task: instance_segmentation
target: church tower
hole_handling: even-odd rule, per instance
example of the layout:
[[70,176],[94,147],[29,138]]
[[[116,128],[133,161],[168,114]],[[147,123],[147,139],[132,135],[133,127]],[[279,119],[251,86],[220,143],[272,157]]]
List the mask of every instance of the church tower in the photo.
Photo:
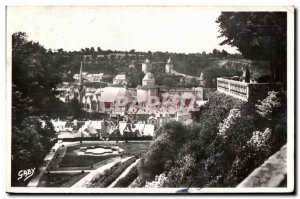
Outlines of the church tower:
[[174,69],[174,68],[171,58],[169,58],[165,67],[165,71],[167,74],[171,74],[173,69]]
[[82,62],[81,60],[80,70],[79,79],[78,86],[78,90],[79,94],[78,92],[79,96],[78,96],[79,98],[79,102],[82,103],[83,93],[84,92],[83,85],[82,69],[83,65],[82,67]]
[[133,60],[129,66],[129,68],[134,69],[135,69],[135,66]]
[[142,63],[142,71],[146,74],[147,73],[151,73],[152,67],[152,66],[149,59],[146,59],[144,63]]
[[143,79],[142,81],[142,85],[145,86],[154,86],[155,84],[155,80],[152,74],[153,73],[146,73],[146,74]]

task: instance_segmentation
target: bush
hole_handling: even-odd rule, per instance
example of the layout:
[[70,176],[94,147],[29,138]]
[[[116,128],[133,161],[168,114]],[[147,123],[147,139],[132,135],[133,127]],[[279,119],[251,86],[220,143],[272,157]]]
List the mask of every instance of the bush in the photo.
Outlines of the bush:
[[155,176],[155,180],[151,182],[146,182],[145,188],[159,188],[163,187],[167,179],[166,175],[163,172],[162,174]]
[[197,172],[197,168],[196,161],[190,154],[187,155],[185,155],[177,161],[176,160],[175,166],[171,169],[166,178],[164,184],[165,187],[184,187],[187,185],[191,185],[195,179],[193,175]]
[[131,188],[140,188],[145,186],[146,182],[141,176],[139,176],[128,186]]
[[155,139],[151,144],[147,152],[141,159],[138,165],[139,174],[143,177],[144,180],[149,181],[153,181],[156,175],[158,175],[165,171],[170,169],[174,162],[182,144],[184,143],[188,136],[188,132],[186,127],[179,122],[171,121],[173,122],[168,123],[156,132]]
[[129,159],[122,163],[118,163],[110,169],[105,172],[101,177],[94,181],[92,186],[95,187],[106,187],[110,185],[113,182],[123,173],[125,169],[136,161],[137,160],[133,157]]
[[127,187],[138,177],[138,173],[137,168],[135,165],[128,173],[124,178],[122,178],[116,183],[114,187]]

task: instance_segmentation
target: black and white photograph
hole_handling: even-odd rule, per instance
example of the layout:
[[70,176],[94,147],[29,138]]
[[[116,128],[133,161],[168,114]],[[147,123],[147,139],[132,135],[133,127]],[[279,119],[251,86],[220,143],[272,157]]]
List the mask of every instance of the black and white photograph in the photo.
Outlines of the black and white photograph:
[[108,6],[90,5],[58,6],[8,5],[6,9],[6,118],[7,155],[6,191],[10,193],[149,193],[187,194],[216,193],[293,193],[295,188],[295,117],[294,6],[207,7],[201,6]]

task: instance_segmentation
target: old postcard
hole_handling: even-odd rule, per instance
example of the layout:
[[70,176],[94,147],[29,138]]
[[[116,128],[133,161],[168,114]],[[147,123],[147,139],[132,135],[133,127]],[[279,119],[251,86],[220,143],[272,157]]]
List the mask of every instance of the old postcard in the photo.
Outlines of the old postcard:
[[138,6],[12,6],[7,6],[6,26],[7,44],[6,48],[7,106],[6,114],[9,126],[5,129],[8,136],[7,183],[7,192],[12,193],[203,193],[293,193],[295,184],[294,149],[294,7],[289,6],[265,7]]

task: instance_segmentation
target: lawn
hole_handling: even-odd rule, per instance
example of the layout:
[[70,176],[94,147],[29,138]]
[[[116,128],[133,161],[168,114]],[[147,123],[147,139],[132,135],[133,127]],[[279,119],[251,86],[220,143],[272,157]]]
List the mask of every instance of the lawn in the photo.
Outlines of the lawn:
[[[102,161],[107,160],[113,157],[117,157],[119,155],[112,154],[104,156],[78,155],[74,152],[77,150],[81,147],[102,146],[107,147],[118,146],[123,149],[124,149],[123,156],[124,157],[137,155],[146,152],[147,149],[149,145],[149,142],[142,141],[138,142],[134,142],[134,141],[126,143],[124,142],[118,142],[120,143],[112,142],[97,141],[93,142],[84,142],[80,145],[76,146],[72,146],[68,147],[66,152],[61,162],[59,167],[61,168],[70,167],[83,167],[86,169],[91,167],[91,165],[95,164]],[[95,168],[90,168],[93,169]]]

